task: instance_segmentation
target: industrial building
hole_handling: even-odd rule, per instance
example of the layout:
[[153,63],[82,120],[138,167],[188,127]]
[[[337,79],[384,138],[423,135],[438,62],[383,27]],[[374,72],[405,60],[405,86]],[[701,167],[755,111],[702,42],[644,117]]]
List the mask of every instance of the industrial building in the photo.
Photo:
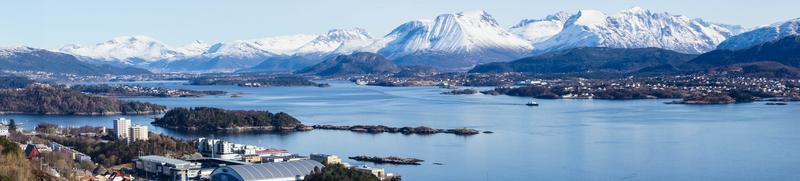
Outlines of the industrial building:
[[320,163],[312,160],[299,160],[297,161],[283,162],[243,165],[224,166],[216,169],[211,173],[211,180],[220,181],[295,181],[302,180],[316,168],[321,170],[324,166]]
[[155,155],[149,155],[147,156],[142,156],[135,160],[134,161],[134,169],[137,175],[141,177],[157,180],[163,180],[184,181],[199,178],[201,164]]
[[341,157],[340,159],[337,155],[319,154],[311,154],[310,157],[311,160],[314,160],[326,165],[335,164],[341,164],[342,162]]

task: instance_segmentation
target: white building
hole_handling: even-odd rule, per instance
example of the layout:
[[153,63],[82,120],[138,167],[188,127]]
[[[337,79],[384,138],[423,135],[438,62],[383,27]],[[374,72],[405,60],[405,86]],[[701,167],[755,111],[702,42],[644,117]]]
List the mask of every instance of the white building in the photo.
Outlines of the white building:
[[135,125],[131,127],[130,127],[129,131],[130,135],[129,136],[130,141],[139,141],[139,140],[143,141],[147,141],[148,139],[148,127],[140,125]]
[[321,169],[325,166],[320,163],[312,160],[300,160],[300,161],[269,163],[246,165],[235,165],[219,167],[211,173],[211,180],[240,181],[292,181],[303,180],[305,176],[310,174],[315,168]]
[[340,159],[337,155],[319,154],[311,154],[310,157],[311,160],[314,160],[326,165],[335,164],[340,164],[342,163],[341,158]]
[[122,140],[127,139],[130,135],[129,130],[131,126],[131,120],[126,118],[119,118],[114,120],[114,129],[116,137],[118,140]]
[[210,157],[227,159],[238,160],[242,159],[242,155],[257,155],[259,150],[263,150],[265,149],[252,145],[237,144],[227,141],[216,139],[203,138],[199,138],[195,141],[197,144],[197,148],[200,153],[206,156]]
[[150,177],[146,179],[159,180],[165,180],[184,181],[197,179],[200,175],[201,164],[155,155],[150,155],[146,156],[142,156],[135,160],[134,161],[134,169],[137,174],[144,177]]

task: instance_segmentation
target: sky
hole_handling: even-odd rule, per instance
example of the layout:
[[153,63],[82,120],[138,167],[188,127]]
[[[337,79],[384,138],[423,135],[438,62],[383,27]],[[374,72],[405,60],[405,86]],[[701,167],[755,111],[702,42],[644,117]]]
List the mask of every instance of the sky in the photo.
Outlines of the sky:
[[192,41],[221,42],[293,34],[320,34],[334,28],[365,28],[373,37],[381,37],[403,22],[419,19],[431,19],[440,14],[484,9],[502,25],[508,28],[523,19],[538,19],[559,11],[574,13],[582,9],[593,9],[613,14],[620,10],[638,6],[657,12],[666,12],[720,23],[735,24],[751,27],[768,24],[800,17],[800,0],[670,0],[650,1],[628,0],[315,0],[270,1],[266,0],[229,0],[225,1],[197,0],[147,0],[125,1],[93,0],[70,1],[56,0],[34,0],[12,1],[0,4],[0,46],[16,46],[23,45],[42,48],[53,49],[69,44],[90,45],[108,40],[114,37],[130,35],[142,35],[152,37],[174,47],[182,46]]

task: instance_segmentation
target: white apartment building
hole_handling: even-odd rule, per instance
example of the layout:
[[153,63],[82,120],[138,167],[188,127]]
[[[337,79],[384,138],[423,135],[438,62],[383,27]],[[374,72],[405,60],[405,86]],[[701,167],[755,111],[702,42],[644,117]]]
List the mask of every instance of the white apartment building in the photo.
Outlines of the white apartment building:
[[123,140],[129,138],[130,135],[129,130],[131,126],[131,120],[126,118],[119,118],[114,120],[114,129],[116,137],[119,140]]
[[148,127],[140,125],[135,125],[131,127],[130,126],[129,133],[130,133],[129,140],[132,141],[139,141],[139,140],[143,141],[147,141],[148,139]]

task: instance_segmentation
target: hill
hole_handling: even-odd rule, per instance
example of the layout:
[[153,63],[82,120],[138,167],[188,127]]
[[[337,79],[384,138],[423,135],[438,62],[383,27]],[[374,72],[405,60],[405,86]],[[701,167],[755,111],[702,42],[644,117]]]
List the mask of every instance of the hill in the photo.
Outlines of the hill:
[[538,74],[563,73],[633,73],[644,69],[656,67],[671,67],[679,65],[692,59],[697,55],[679,53],[674,51],[656,48],[636,48],[632,49],[618,48],[592,47],[583,47],[553,52],[524,58],[510,62],[499,62],[480,65],[469,71],[475,73],[524,72]]
[[72,90],[53,87],[36,86],[32,86],[24,89],[0,89],[0,106],[0,114],[47,114],[70,115],[102,115],[125,114],[151,114],[162,113],[167,109],[164,106],[140,102],[122,101],[112,97],[89,95]]
[[194,108],[175,108],[170,110],[161,118],[156,118],[152,124],[173,129],[200,131],[260,131],[293,130],[299,126],[303,126],[301,122],[288,114],[282,112],[274,114],[267,111],[223,110],[225,109],[206,107],[198,107]]
[[311,66],[320,62],[322,60],[299,56],[278,56],[265,59],[264,61],[252,67],[244,69],[237,70],[236,72],[241,73],[264,72],[289,72],[299,70]]
[[128,67],[129,68],[123,68],[107,65],[97,65],[84,62],[81,61],[73,55],[28,47],[16,47],[12,48],[0,49],[0,70],[19,71],[40,71],[54,73],[62,73],[82,75],[95,75],[110,74],[121,75],[144,74],[149,74],[150,72],[144,69]]
[[337,76],[361,74],[391,74],[399,72],[403,69],[391,61],[380,55],[373,53],[359,52],[361,53],[355,53],[348,55],[341,55],[330,58],[320,63],[296,72],[299,74],[311,74],[321,76]]
[[789,36],[776,40],[753,46],[743,49],[736,50],[722,49],[717,50],[703,54],[692,60],[682,67],[682,69],[689,70],[704,70],[738,64],[744,64],[768,61],[776,62],[791,67],[800,68],[800,36],[796,35],[794,36]]

